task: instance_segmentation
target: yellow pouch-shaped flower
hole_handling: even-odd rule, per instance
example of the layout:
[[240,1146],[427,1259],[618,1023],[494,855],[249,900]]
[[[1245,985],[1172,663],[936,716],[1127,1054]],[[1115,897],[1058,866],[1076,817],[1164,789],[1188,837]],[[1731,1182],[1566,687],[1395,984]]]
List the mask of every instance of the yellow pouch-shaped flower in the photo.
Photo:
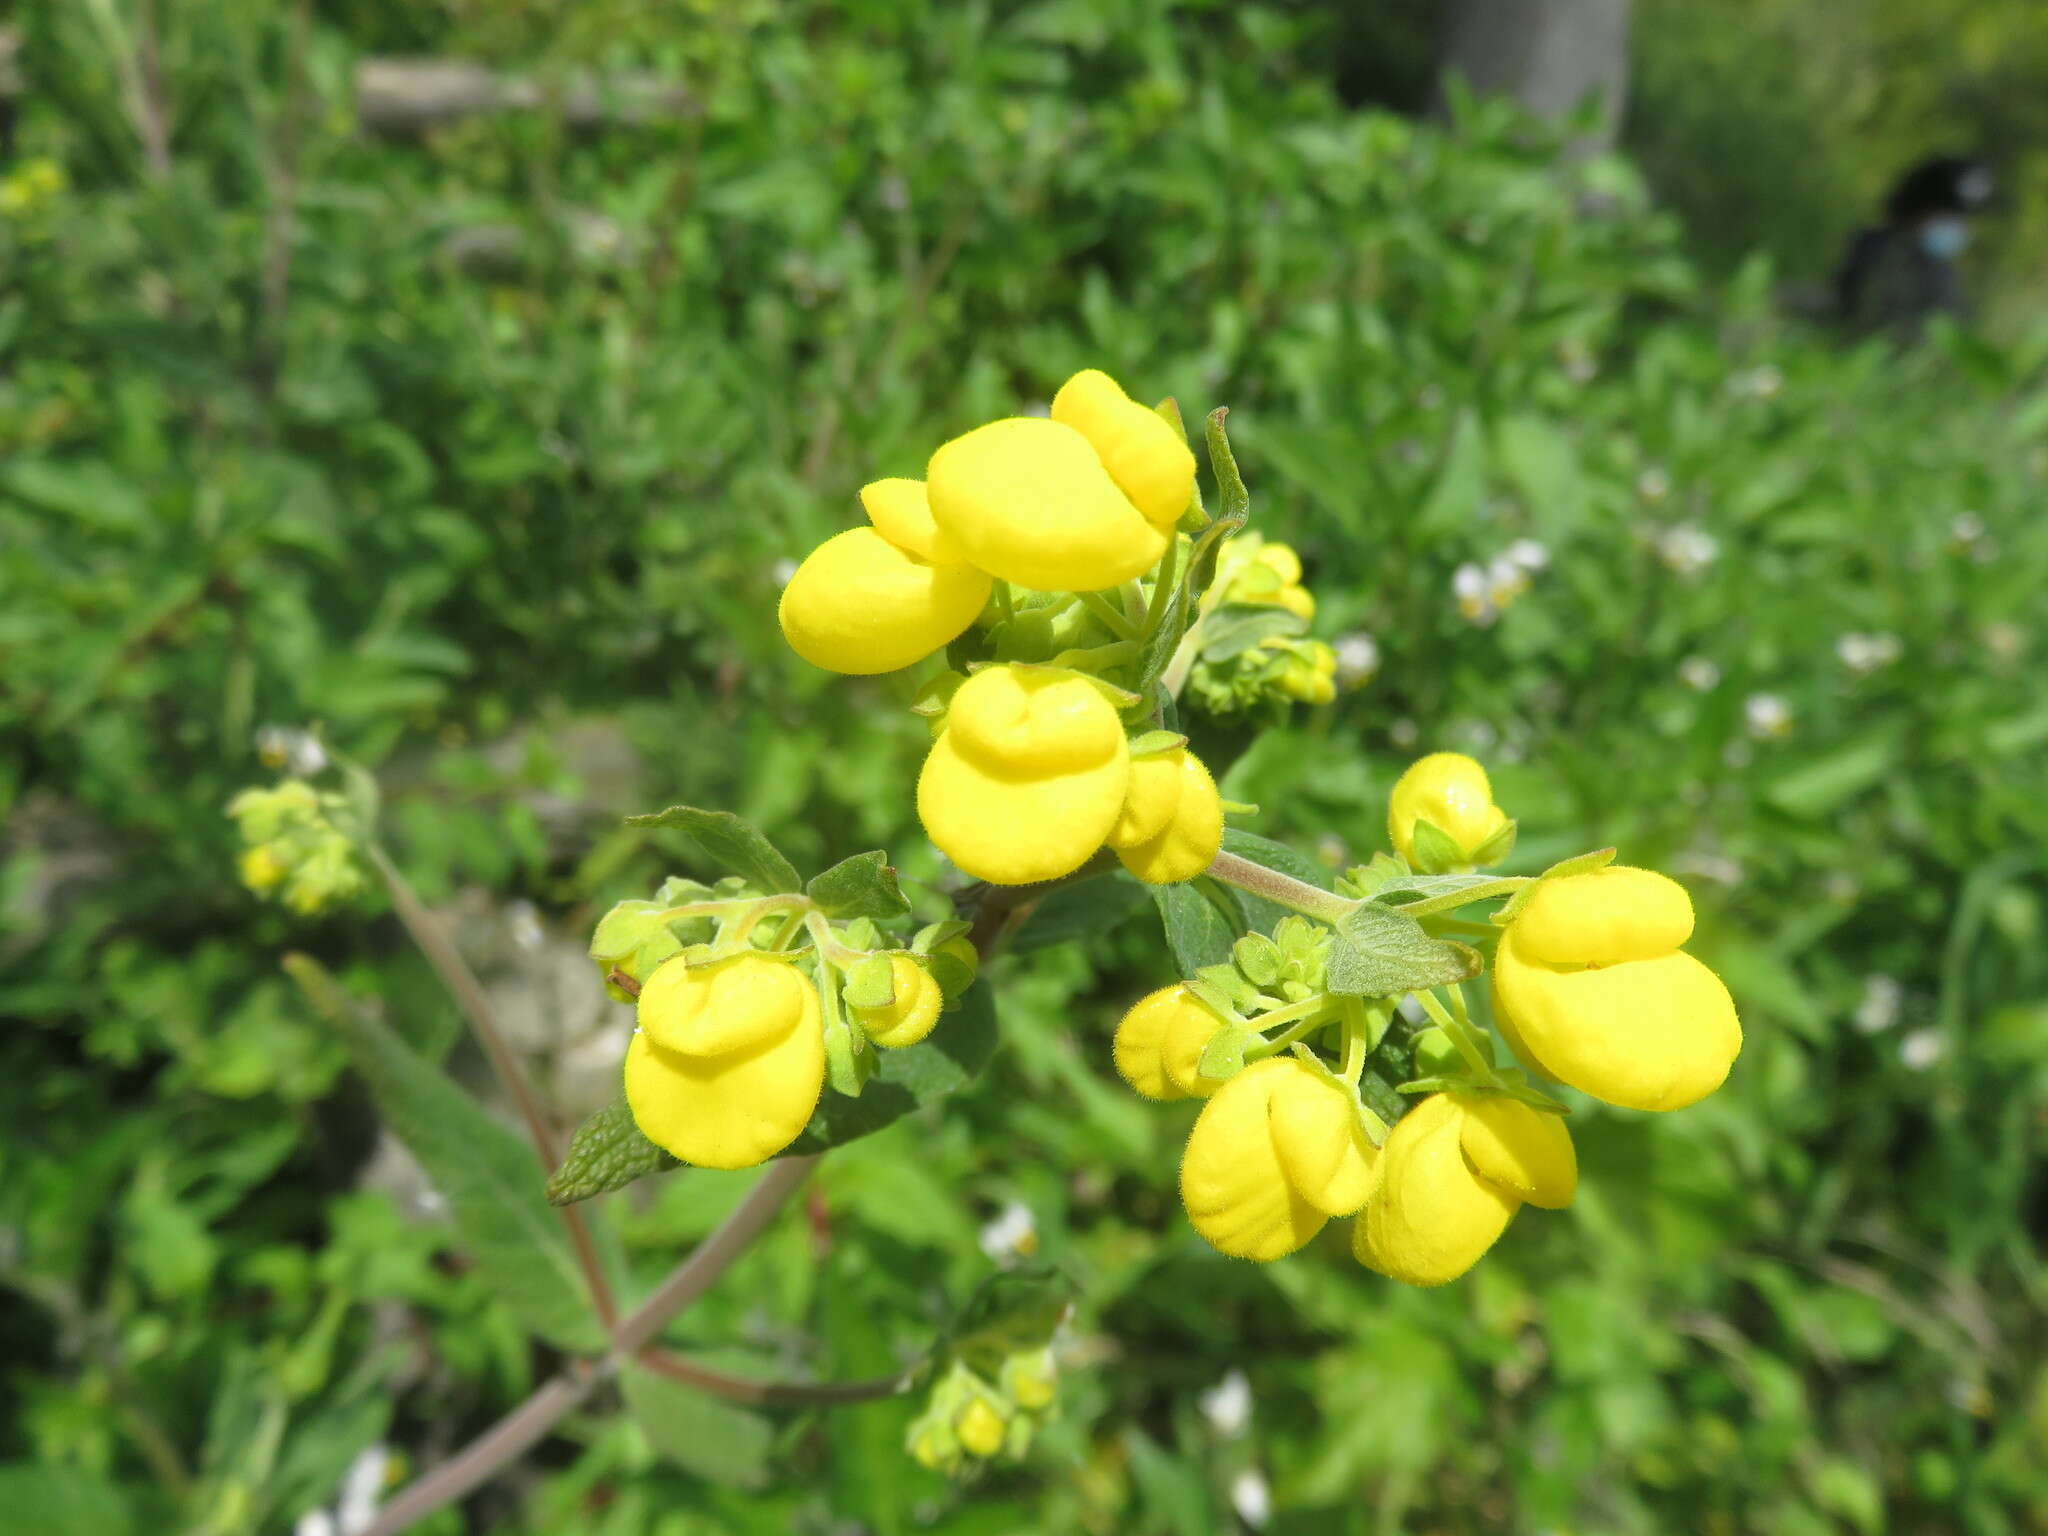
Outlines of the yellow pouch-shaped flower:
[[1206,1103],[1190,1134],[1183,1157],[1180,1182],[1183,1201],[1194,1229],[1211,1245],[1227,1255],[1268,1263],[1299,1249],[1321,1229],[1328,1217],[1297,1190],[1282,1164],[1271,1126],[1274,1097],[1291,1074],[1309,1074],[1309,1068],[1290,1057],[1276,1057],[1250,1065],[1231,1079]]
[[1223,1022],[1183,985],[1176,984],[1151,992],[1126,1013],[1116,1029],[1113,1046],[1116,1069],[1140,1096],[1161,1101],[1214,1094],[1223,1084],[1200,1075],[1199,1060]]
[[1168,827],[1180,802],[1184,779],[1179,750],[1133,757],[1125,803],[1106,841],[1115,849],[1133,847],[1156,837]]
[[938,528],[931,514],[925,482],[904,478],[888,478],[864,485],[859,496],[873,526],[886,540],[918,558],[936,565],[965,565],[971,563],[964,548]]
[[1575,1150],[1563,1118],[1499,1094],[1456,1095],[1456,1103],[1464,1116],[1459,1143],[1475,1172],[1526,1202],[1551,1210],[1570,1205],[1578,1180]]
[[853,1018],[876,1045],[892,1049],[911,1045],[923,1040],[937,1023],[944,998],[938,983],[927,970],[906,955],[893,955],[890,964],[894,1001],[880,1008],[851,1010]]
[[1196,476],[1195,460],[1182,434],[1155,412],[1130,399],[1116,382],[1100,370],[1086,370],[1071,377],[1056,394],[1050,406],[1051,419],[1075,429],[1090,442],[1112,480],[1147,519],[1161,528],[1170,529],[1191,504]]
[[976,566],[1006,580],[1046,591],[1094,591],[1118,585],[1149,570],[1166,550],[1172,532],[1149,521],[1115,483],[1085,436],[1064,423],[1040,418],[1011,418],[982,426],[942,446],[930,460],[926,485],[935,526],[956,541]]
[[1724,1081],[1741,1047],[1741,1028],[1728,990],[1709,968],[1675,946],[1691,933],[1691,904],[1680,886],[1655,872],[1619,867],[1546,881],[1502,936],[1493,973],[1495,1012],[1516,1051],[1552,1077],[1609,1103],[1645,1110],[1676,1110],[1702,1099]]
[[1442,752],[1425,756],[1409,766],[1396,783],[1390,799],[1388,830],[1394,849],[1404,858],[1413,860],[1413,830],[1417,820],[1427,820],[1444,832],[1469,856],[1507,823],[1506,815],[1493,801],[1488,778],[1481,764],[1462,754]]
[[1452,1095],[1438,1093],[1427,1098],[1396,1123],[1381,1153],[1379,1186],[1353,1227],[1353,1255],[1362,1263],[1387,1277],[1424,1288],[1445,1284],[1466,1272],[1499,1238],[1521,1202],[1516,1196],[1477,1173],[1461,1145],[1466,1115]]
[[1354,1214],[1368,1202],[1378,1184],[1379,1152],[1366,1137],[1348,1095],[1298,1062],[1299,1071],[1276,1075],[1270,1113],[1272,1135],[1282,1169],[1301,1197],[1329,1217]]
[[1056,669],[997,666],[975,674],[953,696],[944,727],[920,771],[917,798],[919,815],[932,841],[969,875],[998,884],[1028,884],[1072,873],[1098,849],[1121,813],[1129,780],[1128,746],[1118,714],[1096,688],[1077,673]]
[[637,1008],[641,1026],[629,1044],[624,1071],[626,1097],[637,1124],[650,1140],[692,1165],[729,1169],[753,1166],[782,1150],[806,1127],[823,1087],[825,1058],[820,1006],[816,991],[790,963],[754,954],[693,967],[678,956],[658,967],[643,988]]
[[1189,880],[1207,868],[1220,849],[1224,821],[1221,800],[1212,777],[1199,759],[1183,748],[1164,756],[1178,759],[1174,769],[1181,781],[1170,818],[1151,838],[1127,845],[1116,843],[1113,831],[1110,841],[1124,867],[1146,883],[1161,884]]
[[779,606],[779,621],[789,645],[800,657],[826,670],[855,675],[877,674],[912,665],[962,634],[982,611],[992,590],[992,578],[969,565],[935,565],[895,545],[872,528],[855,528],[835,536],[810,553],[783,590]]

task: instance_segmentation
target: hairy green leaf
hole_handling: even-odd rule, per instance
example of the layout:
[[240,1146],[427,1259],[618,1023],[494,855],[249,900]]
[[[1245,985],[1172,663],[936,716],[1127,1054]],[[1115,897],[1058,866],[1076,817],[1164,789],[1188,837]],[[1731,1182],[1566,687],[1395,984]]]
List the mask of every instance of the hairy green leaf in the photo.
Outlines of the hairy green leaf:
[[1328,960],[1327,987],[1336,993],[1387,998],[1468,979],[1480,973],[1482,962],[1479,953],[1468,946],[1430,936],[1416,919],[1370,901],[1355,908],[1338,923]]
[[896,870],[888,863],[886,852],[875,850],[846,858],[812,879],[805,891],[828,917],[841,920],[863,917],[882,922],[908,914],[910,907],[898,884]]
[[566,1205],[620,1188],[646,1175],[680,1167],[679,1161],[649,1140],[638,1127],[623,1096],[586,1119],[574,1134],[563,1160],[545,1187],[546,1198],[555,1205]]
[[741,876],[763,894],[794,893],[802,888],[802,881],[794,867],[755,826],[732,813],[678,806],[659,812],[626,817],[626,826],[649,829],[671,828],[682,831],[693,842],[706,860],[722,871]]

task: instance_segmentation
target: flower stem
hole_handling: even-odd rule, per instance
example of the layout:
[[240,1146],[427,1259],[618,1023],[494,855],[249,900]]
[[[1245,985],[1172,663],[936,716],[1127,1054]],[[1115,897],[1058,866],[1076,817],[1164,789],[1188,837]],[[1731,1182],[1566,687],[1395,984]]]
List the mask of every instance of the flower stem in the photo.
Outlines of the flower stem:
[[1462,996],[1452,989],[1457,1001],[1457,1016],[1448,1010],[1432,991],[1418,991],[1412,995],[1437,1026],[1443,1029],[1476,1077],[1483,1083],[1497,1084],[1500,1080],[1495,1069],[1478,1042],[1465,1011]]
[[1081,592],[1076,595],[1084,606],[1121,639],[1126,641],[1135,639],[1137,632],[1131,621],[1120,608],[1098,592]]
[[1326,923],[1336,923],[1352,910],[1358,903],[1228,852],[1219,852],[1205,871],[1210,877]]

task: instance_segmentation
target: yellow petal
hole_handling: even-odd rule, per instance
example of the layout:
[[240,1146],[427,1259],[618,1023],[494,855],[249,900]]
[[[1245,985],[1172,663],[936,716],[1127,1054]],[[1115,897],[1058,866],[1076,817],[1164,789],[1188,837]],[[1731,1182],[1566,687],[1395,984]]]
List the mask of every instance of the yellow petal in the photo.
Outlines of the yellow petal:
[[1513,1029],[1551,1076],[1606,1102],[1642,1110],[1674,1110],[1699,1101],[1722,1083],[1741,1047],[1741,1029],[1728,990],[1708,967],[1682,951],[1595,968],[1558,968],[1529,958],[1522,947],[1520,919],[1510,925],[1497,950],[1494,980],[1498,1014],[1512,1019]]
[[1560,1209],[1571,1203],[1578,1179],[1575,1150],[1563,1118],[1499,1094],[1457,1095],[1464,1116],[1460,1145],[1477,1173],[1529,1203],[1548,1209]]
[[1178,988],[1183,995],[1173,1010],[1160,1047],[1161,1066],[1167,1079],[1182,1096],[1205,1097],[1212,1095],[1222,1086],[1222,1080],[1205,1077],[1199,1067],[1201,1057],[1224,1023],[1209,1008],[1184,988]]
[[987,1401],[977,1396],[969,1401],[957,1421],[956,1430],[961,1445],[973,1455],[983,1458],[992,1458],[1001,1450],[1006,1438],[1006,1425],[1004,1419]]
[[1149,521],[1169,529],[1190,506],[1195,482],[1196,464],[1183,434],[1155,412],[1131,400],[1114,380],[1100,370],[1086,370],[1071,377],[1056,394],[1050,406],[1051,420],[1074,428],[1090,442],[1113,481]]
[[1220,849],[1224,823],[1221,799],[1209,771],[1192,753],[1180,752],[1181,787],[1170,822],[1152,839],[1115,850],[1124,867],[1140,879],[1154,885],[1189,880],[1207,868]]
[[1118,714],[1099,690],[1078,673],[1062,669],[1000,665],[978,671],[957,689],[948,705],[945,728],[958,748],[994,775],[1034,777],[1092,768],[1112,759],[1128,759],[1128,746]]
[[855,528],[830,538],[805,559],[782,593],[778,615],[786,639],[797,655],[823,669],[862,676],[897,670],[923,659],[964,632],[985,607],[993,585],[988,574],[966,565],[932,565],[897,547],[871,528]]
[[1133,758],[1125,805],[1107,840],[1112,848],[1128,848],[1144,842],[1165,831],[1181,798],[1183,779],[1181,760],[1184,748]]
[[1280,1081],[1290,1073],[1305,1070],[1297,1061],[1275,1058],[1253,1064],[1234,1076],[1206,1103],[1191,1132],[1182,1161],[1181,1194],[1192,1224],[1203,1238],[1224,1254],[1268,1263],[1298,1249],[1318,1232],[1328,1218],[1296,1190],[1282,1167],[1271,1129],[1271,1101]]
[[1128,759],[1120,753],[1089,769],[1035,778],[1001,777],[962,752],[950,728],[935,742],[918,778],[917,811],[930,839],[968,875],[994,883],[1014,885],[1054,879],[1078,869],[1100,847],[1121,808],[1128,776]]
[[893,1002],[880,1008],[851,1010],[860,1027],[877,1046],[893,1049],[912,1045],[925,1038],[936,1024],[944,1001],[941,989],[929,972],[906,955],[891,956]]
[[967,552],[954,540],[940,531],[932,518],[924,481],[902,478],[889,478],[870,483],[862,488],[859,496],[873,526],[887,541],[927,562],[938,565],[968,565]]
[[1379,1188],[1353,1226],[1353,1252],[1360,1262],[1388,1277],[1422,1288],[1445,1284],[1466,1272],[1498,1239],[1521,1202],[1473,1171],[1460,1145],[1463,1116],[1449,1095],[1439,1094],[1422,1101],[1396,1124],[1382,1149]]
[[1117,1071],[1138,1094],[1151,1100],[1166,1101],[1187,1096],[1166,1074],[1164,1064],[1164,1044],[1169,1031],[1181,1012],[1182,1003],[1194,1001],[1183,986],[1177,984],[1153,991],[1130,1008],[1121,1019],[1114,1035],[1113,1052]]
[[1469,757],[1453,753],[1433,753],[1415,762],[1400,776],[1390,797],[1389,838],[1403,858],[1413,858],[1412,837],[1416,820],[1426,819],[1450,836],[1468,855],[1506,824],[1506,814],[1493,803],[1489,781],[1482,766]]
[[815,990],[805,988],[810,1001],[796,1027],[761,1048],[715,1056],[691,1056],[662,1048],[644,1030],[634,1033],[623,1068],[626,1097],[637,1124],[648,1138],[688,1164],[727,1169],[755,1166],[788,1146],[804,1129],[818,1101],[826,1071],[823,1036]]
[[980,427],[942,446],[931,459],[925,483],[936,526],[955,540],[975,565],[1003,579],[1041,590],[1097,591],[1139,576],[1156,563],[1166,548],[1171,534],[1147,520],[1112,479],[1086,438],[1067,425],[1042,418],[1011,418]]
[[817,1006],[811,984],[787,962],[756,955],[743,955],[714,963],[691,965],[677,955],[659,965],[645,983],[635,1006],[639,1028],[666,1050],[704,1058],[758,1049],[797,1028],[807,1006]]
[[1302,575],[1302,568],[1298,554],[1290,545],[1276,541],[1264,542],[1258,549],[1255,558],[1277,574],[1283,587],[1298,585]]
[[1681,947],[1693,932],[1694,914],[1688,893],[1678,883],[1657,872],[1625,866],[1609,866],[1597,871],[1540,882],[1514,924],[1524,956],[1553,964],[1602,964],[1655,957]]
[[1351,1214],[1365,1205],[1375,1189],[1379,1174],[1379,1152],[1364,1135],[1349,1095],[1299,1062],[1293,1063],[1297,1070],[1284,1078],[1277,1076],[1270,1110],[1272,1134],[1281,1165],[1293,1187],[1312,1205],[1331,1217]]

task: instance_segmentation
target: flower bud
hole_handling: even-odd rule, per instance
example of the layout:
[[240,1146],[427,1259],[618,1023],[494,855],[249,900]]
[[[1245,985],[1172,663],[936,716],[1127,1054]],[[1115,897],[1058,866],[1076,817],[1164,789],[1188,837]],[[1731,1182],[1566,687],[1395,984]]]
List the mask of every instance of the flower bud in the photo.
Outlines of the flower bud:
[[1414,829],[1418,820],[1426,820],[1445,833],[1467,859],[1506,824],[1507,816],[1493,801],[1484,767],[1465,755],[1440,751],[1417,760],[1401,775],[1391,794],[1388,829],[1395,851],[1413,864],[1415,860]]
[[644,1135],[683,1161],[703,1167],[738,1168],[756,1165],[786,1147],[806,1126],[823,1088],[825,1061],[821,1008],[815,988],[789,961],[751,953],[694,967],[678,956],[659,967],[643,986],[636,1008],[640,1026],[629,1046],[624,1069],[626,1099]]
[[1118,1071],[1135,1091],[1147,1098],[1163,1101],[1192,1096],[1207,1097],[1224,1085],[1199,1073],[1199,1059],[1224,1022],[1183,985],[1175,984],[1150,993],[1128,1011],[1118,1025],[1114,1041],[1114,1058]]
[[931,1032],[940,1014],[943,998],[939,984],[923,966],[907,955],[890,956],[893,1001],[880,1007],[850,1009],[856,1023],[877,1046],[893,1049],[915,1044]]
[[926,487],[936,526],[965,549],[975,565],[1005,580],[1045,591],[1097,591],[1139,576],[1155,564],[1168,547],[1171,532],[1148,520],[1116,484],[1086,437],[1067,424],[1025,416],[989,423],[945,444],[932,456]]
[[1102,371],[1090,369],[1073,375],[1055,395],[1050,406],[1051,420],[1072,427],[1090,442],[1112,480],[1151,523],[1170,530],[1192,502],[1197,465],[1182,433],[1154,411],[1130,399],[1116,382]]
[[971,1454],[985,1459],[994,1457],[1002,1450],[1007,1430],[1006,1420],[986,1398],[976,1395],[968,1401],[954,1425],[960,1445]]
[[1610,1103],[1643,1110],[1673,1110],[1695,1103],[1722,1084],[1740,1049],[1743,1035],[1730,995],[1713,971],[1678,947],[1692,934],[1691,900],[1677,883],[1652,871],[1612,865],[1602,870],[1543,881],[1501,938],[1492,979],[1496,1021],[1518,1055],[1553,1078]]
[[835,672],[862,675],[893,671],[916,663],[965,632],[986,605],[993,585],[987,573],[967,565],[935,565],[899,547],[872,528],[854,528],[828,539],[804,560],[783,591],[778,610],[782,630],[793,651],[812,664]]
[[[1125,868],[1148,884],[1165,884],[1188,880],[1204,871],[1220,849],[1224,822],[1221,800],[1211,775],[1197,757],[1182,748],[1160,755],[1169,760],[1179,783],[1168,819],[1147,839],[1126,843],[1117,841],[1127,822],[1141,826],[1164,796],[1149,789],[1153,804],[1145,806],[1146,817],[1130,817],[1131,799],[1126,800],[1126,813],[1108,838]],[[1135,782],[1140,764],[1134,764],[1132,777]],[[1157,779],[1155,769],[1147,780]]]
[[1099,848],[1122,810],[1130,775],[1127,741],[1117,713],[1094,685],[1077,673],[1052,668],[997,666],[980,671],[960,687],[919,777],[918,813],[934,843],[968,874],[998,884],[1028,884],[1072,873]]

